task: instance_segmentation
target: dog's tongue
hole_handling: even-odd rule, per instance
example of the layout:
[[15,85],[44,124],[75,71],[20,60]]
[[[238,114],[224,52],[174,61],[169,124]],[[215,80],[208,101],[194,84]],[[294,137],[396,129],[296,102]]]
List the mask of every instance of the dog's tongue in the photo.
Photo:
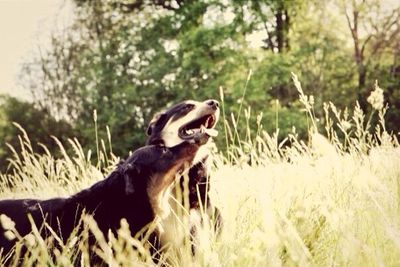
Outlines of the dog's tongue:
[[218,131],[212,128],[207,128],[202,125],[200,128],[200,132],[203,133],[205,133],[211,137],[216,137],[218,135]]

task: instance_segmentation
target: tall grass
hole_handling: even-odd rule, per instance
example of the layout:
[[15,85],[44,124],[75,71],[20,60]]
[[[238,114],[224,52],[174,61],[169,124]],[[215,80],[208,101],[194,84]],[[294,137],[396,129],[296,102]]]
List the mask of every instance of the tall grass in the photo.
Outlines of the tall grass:
[[[211,184],[211,198],[220,210],[224,221],[221,233],[217,235],[207,223],[199,231],[199,237],[196,241],[197,253],[193,257],[189,241],[179,250],[164,254],[160,263],[176,266],[400,266],[400,150],[397,138],[385,131],[384,118],[386,107],[376,104],[372,94],[368,101],[374,106],[374,113],[365,115],[357,104],[353,112],[337,109],[332,103],[324,104],[325,118],[321,126],[313,113],[313,97],[305,95],[297,78],[292,76],[310,123],[309,140],[299,140],[294,132],[279,143],[277,133],[270,135],[262,130],[259,117],[256,125],[250,125],[251,111],[244,109],[244,118],[248,131],[244,137],[238,136],[237,123],[239,116],[223,116],[228,155],[215,153]],[[119,159],[106,151],[104,143],[98,150],[103,164],[91,164],[90,153],[85,153],[77,140],[70,140],[69,145],[74,148],[74,155],[67,155],[62,144],[55,139],[63,153],[63,158],[56,159],[43,147],[45,154],[39,154],[32,150],[29,139],[21,128],[20,151],[10,160],[12,173],[0,176],[1,197],[5,198],[12,197],[48,197],[71,194],[101,179]],[[110,265],[137,266],[151,264],[150,256],[143,242],[131,237],[126,222],[122,221],[118,237],[108,236],[108,243],[89,216],[82,220],[88,230],[70,240],[64,241],[55,239],[60,246],[51,247],[35,232],[20,241],[19,246],[24,243],[29,247],[31,252],[25,258],[25,264],[68,266],[75,263],[85,266],[89,265],[88,233],[93,234],[99,242],[94,251]],[[371,125],[375,115],[378,119],[377,125]],[[258,128],[253,137],[250,128]],[[377,84],[374,92],[379,93]],[[77,252],[83,256],[77,259]],[[106,166],[103,170],[97,166]]]

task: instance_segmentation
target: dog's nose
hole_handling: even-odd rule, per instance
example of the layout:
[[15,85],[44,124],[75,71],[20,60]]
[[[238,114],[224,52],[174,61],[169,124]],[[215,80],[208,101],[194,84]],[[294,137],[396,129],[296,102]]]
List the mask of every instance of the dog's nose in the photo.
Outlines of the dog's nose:
[[217,109],[219,106],[219,102],[217,100],[211,99],[210,100],[206,100],[206,104],[210,106],[215,109]]

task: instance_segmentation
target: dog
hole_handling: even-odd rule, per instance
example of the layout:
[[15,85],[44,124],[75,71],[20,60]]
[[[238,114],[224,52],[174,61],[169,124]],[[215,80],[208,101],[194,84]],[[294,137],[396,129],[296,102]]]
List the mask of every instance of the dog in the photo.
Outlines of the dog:
[[[209,135],[204,132],[198,132],[183,142],[173,146],[147,145],[138,149],[115,169],[107,178],[80,192],[66,198],[54,198],[46,200],[30,199],[12,199],[0,201],[0,214],[5,215],[13,220],[19,235],[24,236],[32,231],[32,226],[28,218],[29,213],[40,232],[45,239],[49,234],[43,224],[47,223],[62,240],[67,240],[76,226],[83,212],[91,215],[106,238],[109,229],[115,234],[120,225],[121,218],[125,218],[129,224],[130,230],[133,235],[150,223],[158,216],[161,211],[162,199],[167,189],[174,181],[177,174],[182,173],[184,166],[192,163],[198,151],[209,140]],[[4,237],[8,227],[0,226],[0,247],[4,255],[10,252],[16,241]]]
[[[159,218],[159,226],[151,242],[154,249],[153,254],[158,251],[170,248],[180,249],[185,241],[185,230],[182,226],[184,219],[177,214],[189,214],[189,224],[192,243],[195,242],[197,228],[202,222],[204,215],[208,216],[214,223],[214,228],[218,233],[222,223],[222,219],[219,210],[213,206],[208,194],[210,189],[209,174],[208,176],[210,147],[212,144],[212,138],[210,138],[207,143],[198,150],[194,159],[186,172],[188,176],[187,182],[182,175],[179,182],[171,185],[170,194],[169,198],[165,197],[164,210],[164,217]],[[219,118],[219,104],[217,100],[210,99],[203,102],[190,100],[179,103],[155,115],[149,124],[147,132],[148,138],[147,145],[159,145],[167,147],[173,147],[189,140],[195,135],[199,133],[205,133],[210,137],[215,137],[218,133],[214,128]],[[187,186],[187,195],[178,200],[175,193],[177,187],[181,193],[185,185],[185,181]],[[189,201],[189,211],[185,213],[180,210],[186,197]],[[195,253],[195,246],[192,244],[192,252]]]

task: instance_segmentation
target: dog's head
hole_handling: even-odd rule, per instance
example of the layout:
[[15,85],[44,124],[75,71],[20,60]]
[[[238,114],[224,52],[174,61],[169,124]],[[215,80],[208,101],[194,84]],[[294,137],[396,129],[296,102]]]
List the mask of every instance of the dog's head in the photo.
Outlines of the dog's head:
[[214,137],[219,133],[214,128],[219,118],[219,102],[211,99],[201,102],[190,100],[179,103],[160,113],[156,114],[149,124],[147,131],[149,145],[162,145],[168,147],[173,147],[185,141],[192,140],[200,133],[205,133],[209,136]]
[[190,165],[194,159],[199,149],[205,142],[204,137],[208,134],[204,133],[197,133],[193,139],[172,147],[168,147],[157,145],[147,145],[136,150],[130,155],[128,159],[120,164],[116,173],[119,178],[122,173],[125,183],[125,191],[126,195],[131,195],[139,188],[146,188],[150,197],[156,195],[161,191],[167,188],[175,179],[175,174],[183,170],[186,165]]

